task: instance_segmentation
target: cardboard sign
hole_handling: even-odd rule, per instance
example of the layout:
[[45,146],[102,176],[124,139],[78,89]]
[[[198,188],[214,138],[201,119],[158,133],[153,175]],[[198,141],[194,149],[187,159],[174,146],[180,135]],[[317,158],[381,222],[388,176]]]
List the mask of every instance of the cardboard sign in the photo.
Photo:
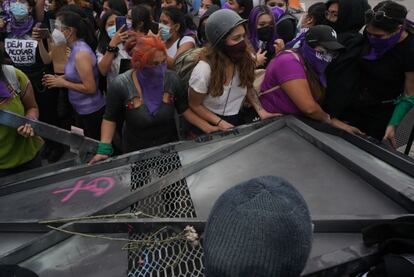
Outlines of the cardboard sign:
[[13,64],[20,65],[31,65],[35,64],[36,60],[36,50],[38,43],[37,41],[33,40],[11,39],[5,39],[5,48],[6,52],[12,60]]

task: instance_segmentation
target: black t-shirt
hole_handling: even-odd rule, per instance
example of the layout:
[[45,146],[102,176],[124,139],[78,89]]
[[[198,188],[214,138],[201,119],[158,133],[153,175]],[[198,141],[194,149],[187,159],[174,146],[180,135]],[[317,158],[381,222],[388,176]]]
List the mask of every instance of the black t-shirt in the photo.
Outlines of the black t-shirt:
[[[381,102],[392,100],[396,98],[404,92],[405,84],[405,73],[410,72],[414,72],[414,36],[409,33],[408,37],[396,45],[381,58],[373,61],[366,60],[362,58],[360,61],[362,81],[362,89],[360,99],[361,104],[371,104],[375,105]],[[368,41],[362,55],[366,54],[369,49]]]
[[178,140],[178,136],[175,121],[175,110],[181,115],[188,107],[188,103],[187,94],[182,85],[175,72],[167,70],[164,80],[164,90],[171,95],[171,103],[166,103],[162,102],[160,107],[155,115],[151,115],[144,103],[137,108],[128,108],[128,102],[138,95],[131,75],[133,70],[129,70],[116,78],[109,86],[106,101],[106,109],[104,119],[115,122],[124,116],[125,122],[123,133],[123,144],[124,152],[129,152],[151,147]]

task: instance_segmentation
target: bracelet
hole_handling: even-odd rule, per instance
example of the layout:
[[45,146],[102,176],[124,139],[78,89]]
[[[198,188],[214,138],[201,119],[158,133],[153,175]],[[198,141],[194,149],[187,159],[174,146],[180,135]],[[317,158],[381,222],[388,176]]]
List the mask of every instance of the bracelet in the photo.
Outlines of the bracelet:
[[219,126],[220,122],[221,124],[222,119],[220,117],[220,119],[215,125],[215,126]]
[[99,143],[98,146],[97,150],[97,154],[106,155],[108,155],[109,156],[113,154],[113,150],[112,145],[111,143]]
[[118,53],[119,49],[116,45],[116,47],[112,47],[108,45],[106,49],[107,52],[114,53]]

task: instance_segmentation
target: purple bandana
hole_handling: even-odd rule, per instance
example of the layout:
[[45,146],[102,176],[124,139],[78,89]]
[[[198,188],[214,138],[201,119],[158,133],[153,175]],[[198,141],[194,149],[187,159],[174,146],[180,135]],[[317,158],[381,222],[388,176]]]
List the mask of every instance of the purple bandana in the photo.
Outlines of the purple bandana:
[[286,13],[284,10],[276,6],[272,7],[271,9],[275,19],[275,22],[277,22],[280,18],[282,16]]
[[369,60],[377,60],[384,56],[386,52],[387,52],[391,49],[397,44],[400,39],[404,29],[402,28],[399,32],[386,39],[377,38],[369,34],[368,33],[368,38],[371,48],[369,53],[363,56],[364,59]]
[[332,60],[332,56],[328,54],[323,55],[318,52],[314,49],[309,46],[305,41],[300,49],[300,50],[304,59],[306,60],[314,71],[319,77],[321,83],[325,88],[327,85],[327,81],[325,73],[326,68]]
[[149,111],[153,115],[158,111],[161,104],[164,92],[164,77],[167,67],[166,63],[164,63],[159,65],[150,67],[145,67],[142,69],[136,71],[136,75],[142,90],[143,100]]
[[3,81],[0,81],[0,98],[10,98],[12,95],[10,89],[8,87],[7,83]]
[[27,34],[31,31],[34,24],[34,21],[32,16],[28,16],[25,20],[21,21],[16,21],[12,16],[11,19],[10,23],[11,27],[11,32],[14,36],[19,37],[21,37]]

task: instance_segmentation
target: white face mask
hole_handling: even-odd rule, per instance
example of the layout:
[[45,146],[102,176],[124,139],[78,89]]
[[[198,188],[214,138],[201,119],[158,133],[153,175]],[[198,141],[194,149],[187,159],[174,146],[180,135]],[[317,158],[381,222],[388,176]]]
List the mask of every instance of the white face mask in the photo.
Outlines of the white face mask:
[[55,28],[53,32],[52,33],[52,37],[53,41],[56,45],[60,45],[68,43],[67,42],[67,40],[64,35],[61,31]]

